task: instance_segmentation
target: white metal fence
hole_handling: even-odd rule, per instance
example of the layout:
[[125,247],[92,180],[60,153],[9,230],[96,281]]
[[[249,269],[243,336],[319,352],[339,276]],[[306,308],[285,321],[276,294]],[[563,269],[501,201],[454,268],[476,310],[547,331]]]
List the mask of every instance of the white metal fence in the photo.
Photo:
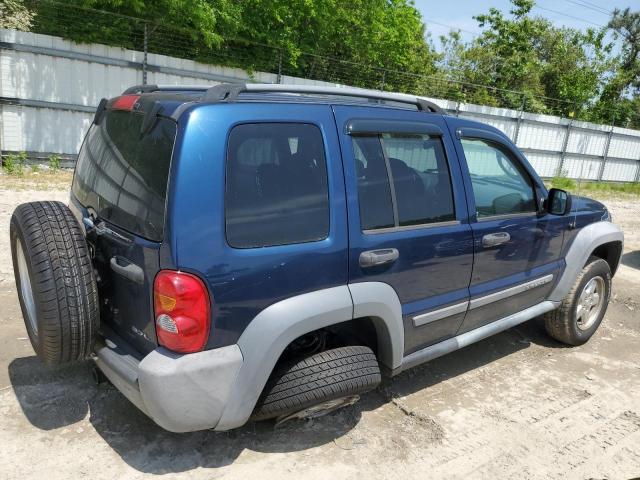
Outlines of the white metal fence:
[[[95,44],[77,44],[52,36],[0,29],[0,149],[2,153],[26,151],[31,158],[42,158],[54,153],[72,161],[91,122],[94,110],[101,98],[116,96],[128,87],[143,82],[143,52]],[[557,117],[430,98],[452,114],[491,124],[504,132],[520,147],[541,176],[550,177],[560,173],[571,178],[627,182],[640,180],[640,131],[576,121]],[[241,69],[201,64],[192,61],[149,53],[145,62],[147,82],[153,84],[214,84],[218,82],[243,80],[253,82],[328,85],[324,82],[260,72],[247,73]]]

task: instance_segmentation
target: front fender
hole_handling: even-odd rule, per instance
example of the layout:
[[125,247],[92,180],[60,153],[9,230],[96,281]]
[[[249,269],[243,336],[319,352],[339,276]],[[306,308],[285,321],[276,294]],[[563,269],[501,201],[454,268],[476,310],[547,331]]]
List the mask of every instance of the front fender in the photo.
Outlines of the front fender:
[[[548,300],[560,302],[564,299],[575,282],[577,277],[584,267],[593,251],[598,247],[605,244],[613,242],[619,242],[623,245],[624,237],[622,230],[616,225],[610,222],[602,221],[601,222],[593,223],[582,228],[577,234],[567,252],[565,258],[566,266],[564,271],[550,295]],[[623,248],[619,249],[622,255]]]

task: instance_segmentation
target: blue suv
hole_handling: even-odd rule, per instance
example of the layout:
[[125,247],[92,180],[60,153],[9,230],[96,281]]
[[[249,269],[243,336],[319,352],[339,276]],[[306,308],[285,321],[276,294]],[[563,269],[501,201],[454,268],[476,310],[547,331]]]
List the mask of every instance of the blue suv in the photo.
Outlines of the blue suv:
[[210,88],[138,86],[100,104],[79,153],[68,207],[55,201],[21,204],[12,216],[10,233],[16,283],[27,330],[35,351],[49,366],[93,357],[100,371],[136,406],[168,431],[183,432],[204,429],[229,430],[253,419],[314,417],[356,401],[359,395],[400,372],[543,314],[549,335],[565,344],[580,345],[591,337],[603,319],[623,247],[623,235],[602,203],[546,187],[522,154],[503,133],[487,125],[447,115],[435,104],[413,96],[345,88],[224,83]]

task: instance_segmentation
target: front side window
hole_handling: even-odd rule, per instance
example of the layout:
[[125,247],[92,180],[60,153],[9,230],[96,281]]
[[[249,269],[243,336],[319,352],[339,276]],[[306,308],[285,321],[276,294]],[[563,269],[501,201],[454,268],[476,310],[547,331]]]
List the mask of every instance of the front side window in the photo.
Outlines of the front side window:
[[308,124],[280,123],[240,124],[232,129],[229,137],[226,167],[225,217],[227,242],[234,248],[252,248],[317,241],[326,238],[329,232],[329,211],[327,170],[321,131],[316,126]]
[[461,141],[471,178],[477,213],[478,218],[532,212],[536,212],[536,204],[533,183],[530,177],[518,161],[501,148],[487,141],[478,139],[462,139]]
[[455,216],[451,180],[444,150],[440,138],[426,135],[404,134],[383,134],[372,136],[354,136],[353,141],[355,165],[358,182],[359,205],[362,231],[386,228],[429,224],[454,220]]

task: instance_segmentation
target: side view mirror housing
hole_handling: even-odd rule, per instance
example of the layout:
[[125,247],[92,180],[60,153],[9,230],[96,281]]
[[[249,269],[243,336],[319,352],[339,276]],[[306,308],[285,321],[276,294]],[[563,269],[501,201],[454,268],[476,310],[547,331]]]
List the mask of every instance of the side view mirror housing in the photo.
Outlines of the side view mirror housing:
[[566,215],[571,212],[571,195],[567,192],[560,189],[554,188],[550,189],[545,203],[546,209],[549,214],[561,216]]

